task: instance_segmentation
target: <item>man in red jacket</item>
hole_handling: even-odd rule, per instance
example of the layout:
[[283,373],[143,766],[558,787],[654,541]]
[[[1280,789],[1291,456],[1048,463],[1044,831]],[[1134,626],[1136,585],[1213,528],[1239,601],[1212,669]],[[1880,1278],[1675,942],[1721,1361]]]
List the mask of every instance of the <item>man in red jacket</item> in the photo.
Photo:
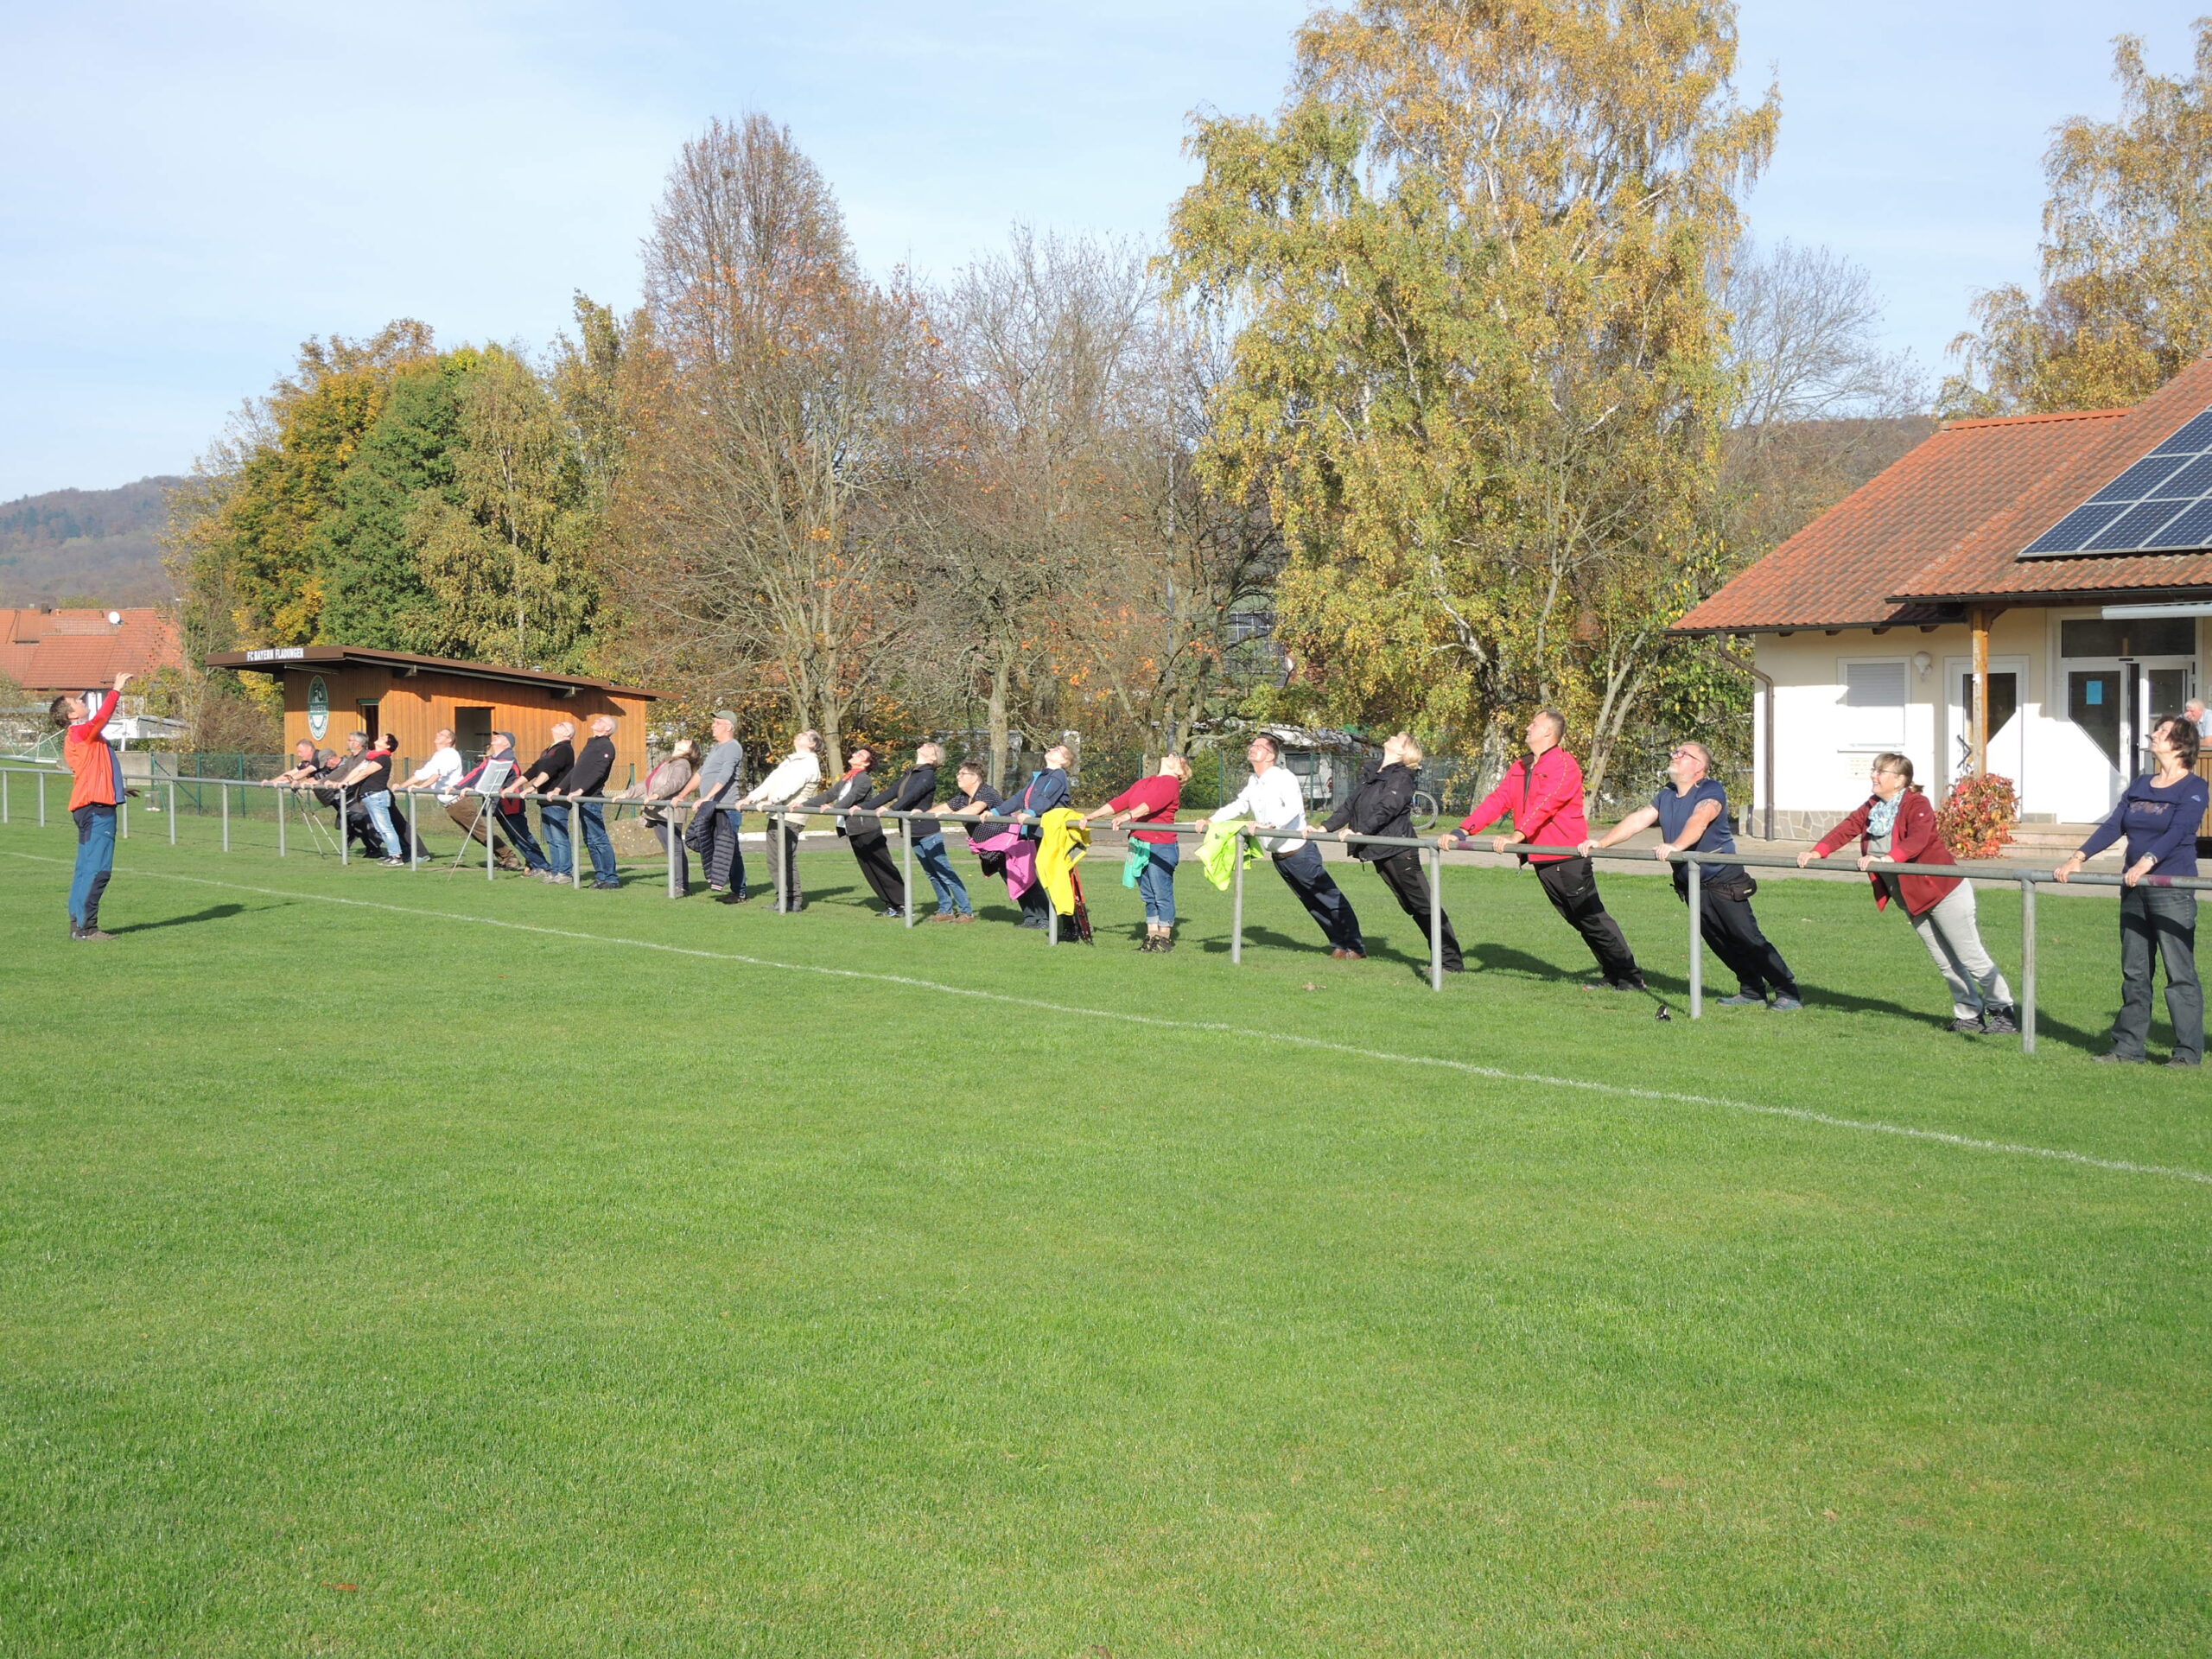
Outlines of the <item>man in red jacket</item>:
[[[1525,730],[1529,758],[1514,762],[1498,787],[1474,808],[1459,827],[1463,846],[1473,834],[1510,813],[1516,823],[1514,832],[1496,837],[1495,849],[1503,854],[1520,843],[1578,847],[1589,838],[1584,801],[1583,776],[1578,761],[1560,746],[1565,728],[1564,716],[1548,709],[1534,716]],[[1602,905],[1590,859],[1575,854],[1523,855],[1524,861],[1534,863],[1540,883],[1556,912],[1575,928],[1592,952],[1607,987],[1616,990],[1644,989],[1644,980],[1621,930]]]
[[103,734],[130,675],[118,673],[108,695],[94,707],[90,698],[66,695],[54,698],[49,708],[50,719],[64,731],[63,758],[73,777],[68,807],[78,832],[79,848],[68,903],[73,940],[105,943],[113,938],[98,927],[99,903],[112,872],[118,807],[124,796],[119,761]]

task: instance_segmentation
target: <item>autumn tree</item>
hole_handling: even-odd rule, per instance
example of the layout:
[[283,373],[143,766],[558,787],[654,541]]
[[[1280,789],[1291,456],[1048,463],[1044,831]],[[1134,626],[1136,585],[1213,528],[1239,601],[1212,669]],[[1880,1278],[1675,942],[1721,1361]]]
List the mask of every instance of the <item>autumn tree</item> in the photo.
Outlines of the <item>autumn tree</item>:
[[447,454],[444,486],[416,495],[407,525],[423,588],[435,607],[423,649],[446,655],[572,671],[581,668],[598,606],[601,580],[590,560],[590,544],[601,527],[582,446],[555,395],[518,353],[495,346],[474,353],[453,385],[454,441]]
[[1737,198],[1770,151],[1777,111],[1737,102],[1733,7],[1717,0],[1368,0],[1316,15],[1298,34],[1295,84],[1276,118],[1202,120],[1191,143],[1205,172],[1173,212],[1172,238],[1178,292],[1240,321],[1234,375],[1216,398],[1206,467],[1224,499],[1263,487],[1293,554],[1280,594],[1281,626],[1316,709],[1339,719],[1414,722],[1497,753],[1520,714],[1541,702],[1560,703],[1588,739],[1596,777],[1665,647],[1664,626],[1712,584],[1720,560],[1710,519],[1719,436],[1731,397],[1724,319],[1708,275],[1738,233]]
[[2196,20],[2193,70],[2172,79],[2148,73],[2139,37],[2124,35],[2114,41],[2114,76],[2121,90],[2121,112],[2109,123],[2076,117],[2062,124],[2044,160],[2048,191],[2043,218],[2040,294],[2032,297],[2017,283],[1985,292],[1974,303],[1978,329],[1962,334],[1951,345],[1961,371],[1946,381],[1941,400],[1947,413],[1961,416],[2105,409],[2136,404],[2212,346],[2212,17]]
[[885,502],[902,484],[896,440],[915,336],[911,302],[872,285],[860,271],[830,187],[783,128],[756,114],[734,125],[719,122],[683,148],[658,211],[647,247],[645,287],[656,373],[641,377],[620,499],[634,550],[626,575],[629,603],[732,690],[757,677],[780,692],[794,721],[820,729],[830,761],[840,765],[847,715],[879,682],[912,614],[901,581],[902,547]]

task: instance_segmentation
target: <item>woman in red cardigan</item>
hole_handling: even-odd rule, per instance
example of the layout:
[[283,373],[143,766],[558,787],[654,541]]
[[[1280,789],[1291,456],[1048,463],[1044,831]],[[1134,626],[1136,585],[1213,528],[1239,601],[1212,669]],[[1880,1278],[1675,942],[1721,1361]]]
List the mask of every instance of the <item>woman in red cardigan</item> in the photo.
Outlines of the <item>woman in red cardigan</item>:
[[1936,810],[1913,782],[1913,762],[1903,754],[1887,752],[1874,758],[1872,769],[1872,795],[1797,859],[1801,868],[1827,856],[1855,836],[1859,844],[1859,867],[1870,874],[1878,910],[1898,901],[1945,981],[1954,1001],[1954,1032],[2010,1035],[2018,1032],[2012,993],[1979,936],[1973,887],[1963,878],[1887,873],[1880,867],[1895,863],[1950,865],[1956,861],[1939,835]]

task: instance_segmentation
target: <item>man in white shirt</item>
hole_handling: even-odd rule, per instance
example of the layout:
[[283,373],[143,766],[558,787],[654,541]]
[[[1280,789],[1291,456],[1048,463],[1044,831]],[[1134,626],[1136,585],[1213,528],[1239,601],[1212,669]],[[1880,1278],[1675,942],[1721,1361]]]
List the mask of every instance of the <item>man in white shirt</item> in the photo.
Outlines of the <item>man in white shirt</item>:
[[[819,734],[810,730],[798,734],[792,753],[779,763],[749,795],[733,804],[736,810],[771,809],[785,805],[813,790],[821,779]],[[804,908],[795,861],[800,831],[798,824],[770,810],[766,818],[766,836],[772,876],[788,912]]]
[[425,765],[407,779],[401,787],[408,789],[432,788],[435,792],[435,800],[448,807],[459,798],[458,783],[465,770],[462,756],[454,746],[454,734],[449,729],[441,729],[434,734],[434,751]]
[[1363,938],[1353,907],[1327,872],[1320,852],[1306,836],[1303,794],[1296,776],[1280,765],[1280,748],[1273,738],[1262,733],[1254,738],[1247,751],[1253,774],[1240,794],[1202,823],[1249,817],[1258,830],[1278,832],[1257,836],[1258,844],[1270,855],[1280,874],[1331,942],[1332,957],[1357,961],[1364,956]]
[[2212,717],[2208,716],[2206,706],[2202,699],[2191,698],[2184,706],[2183,717],[2191,722],[2197,731],[2201,739],[2212,737]]

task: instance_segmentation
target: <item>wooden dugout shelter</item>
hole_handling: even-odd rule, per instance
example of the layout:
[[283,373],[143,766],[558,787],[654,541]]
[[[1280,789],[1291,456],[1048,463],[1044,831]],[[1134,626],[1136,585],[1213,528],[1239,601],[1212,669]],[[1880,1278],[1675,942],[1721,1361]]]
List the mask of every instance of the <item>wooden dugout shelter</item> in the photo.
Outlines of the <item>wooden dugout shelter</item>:
[[647,756],[646,716],[658,693],[584,677],[351,646],[310,645],[214,653],[206,659],[207,667],[275,675],[283,684],[285,747],[309,739],[323,748],[340,749],[348,732],[395,735],[399,756],[416,766],[431,753],[436,730],[452,728],[457,747],[472,764],[483,753],[494,730],[511,731],[524,762],[551,741],[551,727],[565,719],[577,725],[579,745],[593,715],[614,715],[617,762],[609,786],[620,787],[645,772]]

